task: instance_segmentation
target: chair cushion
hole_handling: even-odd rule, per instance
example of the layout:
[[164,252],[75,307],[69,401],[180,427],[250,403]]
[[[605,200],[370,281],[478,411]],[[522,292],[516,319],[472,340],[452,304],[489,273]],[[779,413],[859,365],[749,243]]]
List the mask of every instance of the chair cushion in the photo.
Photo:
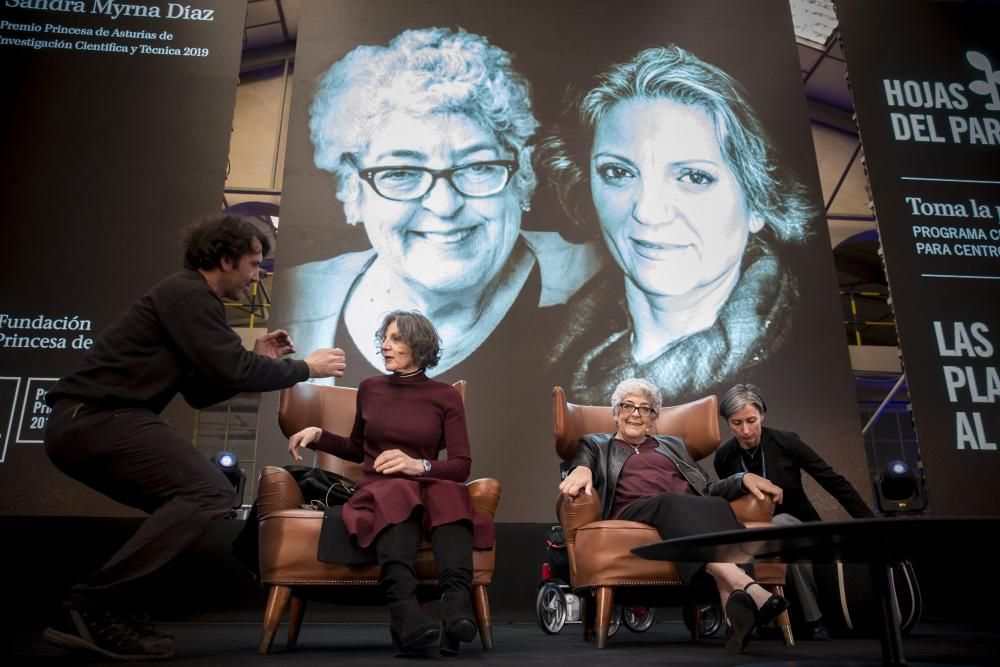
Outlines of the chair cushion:
[[[317,559],[320,530],[324,512],[304,509],[275,510],[258,521],[261,583],[286,585],[361,584],[377,584],[379,572],[378,564],[348,565],[325,563]],[[495,550],[473,552],[473,583],[478,584],[490,584],[495,566]],[[430,544],[424,540],[418,552],[416,567],[417,578],[422,582],[431,583],[436,582],[437,574]]]
[[[662,541],[660,534],[651,526],[636,522],[619,520],[596,521],[578,529],[574,546],[575,570],[572,574],[574,589],[598,586],[639,585],[683,585],[680,576],[672,562],[644,559],[630,552],[633,548]],[[778,563],[755,563],[755,578],[762,583],[784,584],[786,565]],[[772,525],[771,524],[748,524],[748,528]]]
[[663,540],[656,529],[643,523],[619,520],[593,522],[577,530],[574,549],[576,570],[572,574],[573,586],[580,587],[618,585],[680,585],[682,581],[673,563],[642,558],[631,553],[631,549]]

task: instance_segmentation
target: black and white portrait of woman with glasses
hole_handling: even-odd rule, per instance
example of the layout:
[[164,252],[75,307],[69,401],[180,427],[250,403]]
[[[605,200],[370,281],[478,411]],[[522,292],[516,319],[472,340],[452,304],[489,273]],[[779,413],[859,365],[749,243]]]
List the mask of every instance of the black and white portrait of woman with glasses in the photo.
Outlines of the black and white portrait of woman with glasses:
[[[310,110],[310,133],[316,167],[333,174],[347,224],[363,226],[372,248],[302,265],[289,271],[294,303],[287,321],[301,347],[313,340],[345,348],[350,358],[364,357],[374,369],[383,366],[370,334],[387,311],[402,308],[418,310],[437,324],[443,343],[437,374],[445,373],[488,345],[500,325],[535,327],[542,321],[533,312],[564,303],[600,266],[594,246],[569,244],[554,232],[523,232],[520,219],[529,209],[536,182],[530,141],[539,124],[532,112],[528,82],[511,67],[511,55],[481,36],[460,30],[428,28],[403,31],[384,46],[358,45],[320,77]],[[505,331],[493,345],[518,346],[518,332]]]

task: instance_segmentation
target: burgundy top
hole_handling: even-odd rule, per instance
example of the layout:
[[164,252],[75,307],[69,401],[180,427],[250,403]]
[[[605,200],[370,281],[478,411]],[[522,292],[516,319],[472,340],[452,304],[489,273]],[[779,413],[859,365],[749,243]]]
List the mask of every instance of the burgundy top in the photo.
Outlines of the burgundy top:
[[[425,529],[462,520],[472,521],[474,530],[474,547],[489,550],[494,542],[494,529],[490,517],[474,512],[465,484],[471,468],[470,448],[466,426],[464,405],[458,391],[450,385],[432,380],[421,372],[412,376],[382,375],[363,380],[358,388],[356,417],[350,438],[327,432],[323,433],[315,448],[347,460],[362,463],[363,474],[358,491],[343,508],[342,517],[348,533],[354,536],[361,547],[368,547],[385,526],[405,521],[417,507],[422,507]],[[375,472],[373,465],[379,453],[396,448],[411,457],[431,461],[430,475],[415,477],[401,473],[386,475]],[[440,450],[447,450],[447,459],[437,460]]]
[[681,475],[672,459],[665,455],[655,451],[658,443],[652,437],[648,437],[644,443],[636,447],[618,438],[614,438],[613,444],[632,453],[623,466],[616,489],[610,518],[618,519],[627,506],[639,500],[665,493],[672,493],[684,495],[694,495],[687,480]]

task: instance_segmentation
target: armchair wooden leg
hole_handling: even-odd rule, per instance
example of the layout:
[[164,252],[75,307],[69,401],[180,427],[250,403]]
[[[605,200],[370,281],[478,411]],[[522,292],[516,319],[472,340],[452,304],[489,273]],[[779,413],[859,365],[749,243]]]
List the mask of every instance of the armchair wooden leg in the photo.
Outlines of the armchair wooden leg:
[[292,591],[290,587],[274,585],[270,588],[262,628],[262,634],[257,654],[265,655],[269,652],[285,610],[289,603]]
[[608,636],[613,604],[613,587],[603,586],[597,588],[595,592],[595,614],[596,648],[601,649],[606,647]]
[[[779,615],[775,620],[775,624],[781,631],[786,646],[793,647],[795,643],[788,611],[786,610]],[[772,592],[780,596],[784,597],[783,585],[775,585],[770,587]]]
[[478,584],[473,586],[472,594],[473,598],[474,611],[478,624],[483,649],[488,651],[494,648],[492,633],[491,613],[486,585]]
[[290,648],[296,646],[307,603],[305,599],[294,595],[292,595],[289,614],[287,644]]
[[791,647],[795,646],[795,642],[789,617],[787,610],[778,616],[775,623],[781,630],[785,645]]

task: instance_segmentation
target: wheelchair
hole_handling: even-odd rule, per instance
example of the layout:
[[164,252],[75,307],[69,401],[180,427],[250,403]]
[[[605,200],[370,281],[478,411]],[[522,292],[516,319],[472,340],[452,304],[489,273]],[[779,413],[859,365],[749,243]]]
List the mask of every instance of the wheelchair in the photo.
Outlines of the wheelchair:
[[[558,634],[566,624],[582,624],[582,602],[569,585],[569,567],[562,527],[556,524],[550,528],[547,543],[548,560],[542,564],[535,606],[536,616],[539,627],[547,634]],[[655,608],[636,605],[628,606],[614,605],[608,635],[612,638],[623,625],[633,632],[639,633],[649,630],[655,622],[656,616]],[[716,635],[725,623],[722,609],[718,603],[701,604],[699,618],[699,636],[710,637]],[[693,610],[686,606],[682,608],[682,619],[688,630],[692,631],[695,620]]]
[[[580,597],[573,593],[569,584],[569,569],[561,525],[551,527],[547,541],[548,561],[542,564],[540,581],[536,598],[536,617],[541,630],[547,634],[558,634],[566,624],[582,624],[582,608]],[[612,616],[608,636],[613,637],[622,625],[634,632],[644,632],[655,624],[655,609],[651,607],[615,605],[612,610]]]

